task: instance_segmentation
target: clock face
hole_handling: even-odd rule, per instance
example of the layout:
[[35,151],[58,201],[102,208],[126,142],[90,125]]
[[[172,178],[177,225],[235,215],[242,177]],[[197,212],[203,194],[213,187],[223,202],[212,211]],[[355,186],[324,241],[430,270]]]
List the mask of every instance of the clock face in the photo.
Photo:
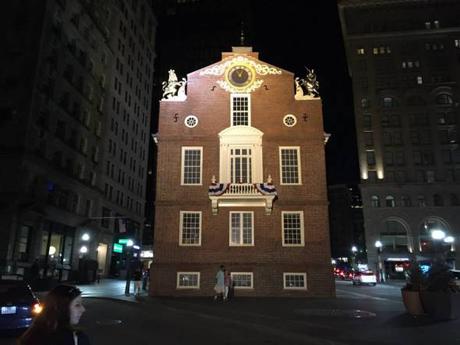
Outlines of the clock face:
[[230,83],[236,87],[244,87],[248,85],[252,82],[254,78],[254,74],[252,70],[249,68],[245,66],[234,66],[229,70],[228,75],[228,79]]

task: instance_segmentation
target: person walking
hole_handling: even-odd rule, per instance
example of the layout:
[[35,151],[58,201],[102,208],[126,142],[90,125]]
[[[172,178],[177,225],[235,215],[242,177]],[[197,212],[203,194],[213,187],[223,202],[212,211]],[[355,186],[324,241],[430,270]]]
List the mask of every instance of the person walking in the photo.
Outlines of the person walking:
[[224,292],[225,288],[224,281],[225,275],[224,271],[224,267],[222,264],[216,274],[216,283],[214,289],[216,293],[213,299],[217,301],[219,297],[220,298],[223,299]]
[[229,293],[232,286],[232,283],[231,274],[229,271],[225,271],[224,282],[224,296],[223,300],[228,302],[230,295]]
[[43,311],[35,319],[31,326],[18,340],[18,345],[90,345],[89,339],[86,334],[76,328],[82,315],[85,311],[82,301],[81,292],[77,287],[68,285],[59,285],[50,291],[45,298]]

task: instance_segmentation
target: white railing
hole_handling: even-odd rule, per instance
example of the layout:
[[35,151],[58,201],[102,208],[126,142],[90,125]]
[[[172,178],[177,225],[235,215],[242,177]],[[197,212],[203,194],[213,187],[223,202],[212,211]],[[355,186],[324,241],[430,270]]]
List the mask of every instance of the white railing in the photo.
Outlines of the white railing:
[[224,195],[260,195],[260,192],[255,188],[253,184],[247,183],[240,183],[238,184],[231,184],[228,189]]

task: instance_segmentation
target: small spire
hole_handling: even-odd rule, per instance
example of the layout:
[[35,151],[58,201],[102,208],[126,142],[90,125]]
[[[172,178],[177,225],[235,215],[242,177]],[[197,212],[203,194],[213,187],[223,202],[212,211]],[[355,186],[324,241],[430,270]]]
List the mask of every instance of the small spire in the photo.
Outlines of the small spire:
[[241,25],[240,40],[240,44],[241,46],[245,46],[245,42],[243,41],[245,41],[244,28],[244,21],[241,21]]

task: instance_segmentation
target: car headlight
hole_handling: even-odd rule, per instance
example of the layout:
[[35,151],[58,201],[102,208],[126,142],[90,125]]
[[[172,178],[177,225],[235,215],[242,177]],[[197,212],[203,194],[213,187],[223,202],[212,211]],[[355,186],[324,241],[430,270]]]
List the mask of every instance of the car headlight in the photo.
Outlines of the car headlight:
[[32,305],[32,314],[37,315],[41,313],[43,309],[43,307],[40,303],[36,303]]

